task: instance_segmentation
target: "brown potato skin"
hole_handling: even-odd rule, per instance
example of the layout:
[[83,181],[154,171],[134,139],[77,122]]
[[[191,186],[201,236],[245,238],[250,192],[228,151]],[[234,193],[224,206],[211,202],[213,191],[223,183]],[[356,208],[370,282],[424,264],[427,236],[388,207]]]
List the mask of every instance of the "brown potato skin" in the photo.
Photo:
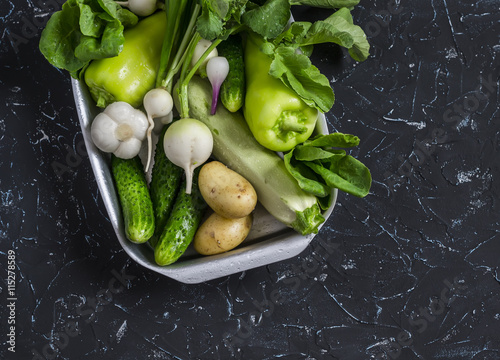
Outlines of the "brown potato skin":
[[207,203],[215,212],[221,216],[234,219],[245,217],[253,211],[257,203],[257,195],[255,190],[248,180],[218,161],[213,161],[203,165],[200,171],[198,183],[201,194]]
[[221,216],[214,212],[207,219],[198,229],[193,240],[194,249],[200,254],[205,255],[212,255],[222,253],[233,249],[243,242],[248,235],[252,225],[252,214],[236,219],[229,219]]

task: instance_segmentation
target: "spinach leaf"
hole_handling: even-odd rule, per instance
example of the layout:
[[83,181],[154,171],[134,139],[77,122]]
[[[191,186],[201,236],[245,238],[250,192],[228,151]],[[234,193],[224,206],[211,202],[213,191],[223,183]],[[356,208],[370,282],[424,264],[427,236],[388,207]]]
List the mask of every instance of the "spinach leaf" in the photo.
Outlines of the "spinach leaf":
[[343,150],[335,150],[323,149],[315,147],[299,145],[294,148],[295,153],[295,157],[297,160],[304,161],[325,160],[334,158],[335,157],[343,157],[347,153]]
[[285,155],[285,165],[290,174],[295,178],[302,189],[317,196],[323,209],[328,208],[329,200],[322,198],[331,193],[332,187],[358,197],[364,197],[369,193],[372,180],[369,169],[362,163],[341,149],[331,149],[331,147],[350,147],[359,145],[359,138],[353,135],[338,133],[333,133],[328,135],[321,135],[305,144],[297,146]]
[[93,11],[91,7],[85,4],[80,4],[80,16],[79,21],[81,33],[86,36],[98,37],[102,34],[104,26],[106,21],[98,16],[99,14]]
[[47,23],[41,35],[39,46],[40,51],[51,64],[58,68],[69,71],[71,76],[76,77],[84,70],[91,60],[115,56],[122,50],[124,39],[123,33],[124,27],[135,25],[138,20],[137,16],[128,10],[122,8],[112,0],[67,0],[63,5],[61,10],[53,14]]
[[124,43],[123,30],[123,26],[117,19],[112,22],[108,22],[105,27],[99,40],[94,37],[84,36],[83,35],[79,43],[74,50],[74,53],[77,58],[84,61],[89,62],[94,59],[99,59],[116,56],[117,52],[121,51]]
[[338,132],[325,135],[319,135],[312,138],[304,142],[303,146],[312,146],[324,148],[326,147],[331,148],[331,147],[344,148],[354,147],[359,145],[360,139],[355,135],[339,133]]
[[290,0],[291,5],[305,5],[322,8],[334,8],[336,9],[344,7],[350,8],[358,4],[361,0]]
[[371,175],[367,167],[356,159],[349,155],[347,155],[338,162],[338,167],[335,169],[328,169],[314,162],[305,162],[305,164],[323,178],[328,186],[338,189],[358,197],[365,197],[369,192],[371,185]]
[[63,5],[63,10],[54,13],[48,21],[45,28],[42,32],[39,46],[40,50],[50,63],[56,67],[70,71],[76,71],[85,65],[87,61],[77,58],[74,54],[75,44],[79,43],[82,36],[79,26],[80,11],[79,7],[70,6],[68,2]]
[[317,179],[314,175],[305,165],[305,164],[294,160],[293,155],[294,150],[292,150],[286,154],[285,153],[284,160],[285,166],[288,171],[297,181],[300,187],[305,191],[313,194],[318,197],[324,197],[330,195],[330,188],[325,184]]

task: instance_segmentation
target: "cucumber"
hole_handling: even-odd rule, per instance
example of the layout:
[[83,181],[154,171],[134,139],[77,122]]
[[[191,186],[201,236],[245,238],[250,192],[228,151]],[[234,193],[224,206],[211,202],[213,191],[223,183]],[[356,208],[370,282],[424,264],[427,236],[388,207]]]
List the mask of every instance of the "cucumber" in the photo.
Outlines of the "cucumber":
[[153,236],[149,241],[153,249],[166,224],[174,204],[176,196],[179,191],[180,186],[184,172],[182,168],[172,163],[166,156],[164,151],[163,140],[165,132],[170,124],[164,126],[158,141],[155,152],[150,185],[150,193],[155,216],[155,231]]
[[200,167],[194,170],[192,189],[191,194],[186,194],[185,190],[186,182],[185,176],[181,185],[181,189],[176,198],[174,206],[166,225],[156,245],[154,253],[156,263],[161,266],[172,264],[183,254],[193,239],[199,224],[200,223],[207,205],[200,192],[198,186],[198,176]]
[[152,202],[146,180],[142,163],[138,156],[131,159],[121,159],[112,154],[111,163],[111,167],[113,176],[116,186],[122,210],[125,228],[125,233],[128,239],[135,243],[143,243],[149,240],[153,234],[155,229],[155,221]]
[[229,64],[229,72],[221,87],[220,94],[220,98],[222,103],[229,111],[234,112],[238,111],[242,107],[245,96],[245,74],[242,39],[240,35],[231,35],[228,39],[221,42],[217,47],[218,55],[226,58]]

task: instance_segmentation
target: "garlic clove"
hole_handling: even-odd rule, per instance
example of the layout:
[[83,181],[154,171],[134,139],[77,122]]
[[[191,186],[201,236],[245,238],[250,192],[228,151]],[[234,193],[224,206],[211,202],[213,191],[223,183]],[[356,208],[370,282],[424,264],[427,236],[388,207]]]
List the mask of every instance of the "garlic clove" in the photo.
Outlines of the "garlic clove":
[[114,134],[118,126],[116,122],[105,113],[99,113],[95,118],[91,126],[91,136],[96,147],[105,152],[113,152],[120,146],[120,142],[115,136],[111,135]]
[[132,158],[137,155],[140,151],[142,145],[142,141],[141,141],[136,138],[132,137],[132,138],[120,143],[119,147],[113,152],[115,156],[116,156],[123,159],[128,159]]
[[131,128],[133,133],[133,137],[134,137],[142,141],[146,138],[147,131],[149,126],[149,122],[145,114],[137,110],[140,114],[138,114],[124,121],[124,124],[127,124]]

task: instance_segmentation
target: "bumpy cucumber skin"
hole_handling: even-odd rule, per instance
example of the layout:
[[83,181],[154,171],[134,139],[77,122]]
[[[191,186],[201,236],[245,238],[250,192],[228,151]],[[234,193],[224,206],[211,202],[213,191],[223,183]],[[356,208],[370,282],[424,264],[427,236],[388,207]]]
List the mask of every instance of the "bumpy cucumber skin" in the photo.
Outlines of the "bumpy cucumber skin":
[[171,264],[178,260],[192,241],[206,209],[207,205],[202,196],[199,190],[198,183],[198,177],[200,166],[194,172],[192,189],[191,194],[186,194],[185,189],[186,181],[184,177],[181,188],[176,198],[174,206],[166,225],[155,247],[155,260],[158,265],[163,266]]
[[153,207],[143,168],[142,162],[138,156],[131,159],[120,159],[112,154],[111,164],[112,172],[119,197],[125,226],[125,233],[128,239],[135,243],[143,243],[149,240],[153,234],[155,229],[155,221]]
[[164,151],[163,140],[165,133],[170,124],[163,128],[156,147],[150,185],[150,193],[155,216],[155,231],[153,236],[149,241],[152,247],[154,248],[167,222],[173,207],[176,196],[179,191],[184,172],[182,168],[172,163],[167,157]]
[[223,41],[217,46],[218,54],[226,58],[229,64],[229,72],[221,87],[220,94],[220,98],[222,103],[229,111],[234,112],[238,111],[243,105],[245,94],[245,74],[242,39],[240,35],[231,35],[228,39]]

